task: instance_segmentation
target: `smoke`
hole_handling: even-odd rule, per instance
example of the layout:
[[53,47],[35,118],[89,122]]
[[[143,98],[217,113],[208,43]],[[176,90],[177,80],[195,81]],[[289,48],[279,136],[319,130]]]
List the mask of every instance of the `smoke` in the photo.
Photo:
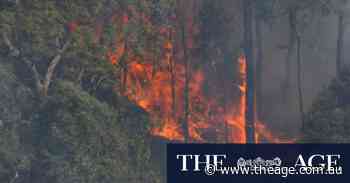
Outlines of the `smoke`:
[[[287,14],[280,14],[271,21],[263,23],[262,32],[263,52],[262,77],[262,114],[259,119],[278,136],[285,136],[294,138],[300,136],[301,123],[298,100],[297,81],[297,65],[296,50],[295,45],[291,60],[290,73],[291,71],[291,86],[285,96],[283,94],[286,71],[285,67],[286,63],[289,39],[289,20]],[[337,13],[341,7],[345,14],[344,61],[344,65],[349,65],[350,52],[346,52],[350,47],[350,39],[349,35],[350,31],[346,26],[349,22],[350,7],[350,3],[341,6],[337,5],[340,2],[333,1],[335,4],[327,13],[322,7],[321,2],[317,2],[315,7],[298,12],[297,21],[297,27],[298,31],[301,36],[301,71],[302,79],[301,84],[304,103],[304,111],[307,112],[310,108],[314,100],[321,91],[328,86],[331,81],[336,75],[336,57],[338,24]],[[221,27],[215,22],[215,32],[226,32],[217,37],[209,37],[213,40],[224,37],[224,41],[218,42],[226,48],[222,51],[233,50],[237,50],[237,45],[242,44],[242,20],[239,0],[233,1],[227,0],[214,3],[222,9],[220,14],[215,16],[226,17],[226,25]],[[218,58],[214,53],[208,53],[213,57]],[[284,12],[281,9],[277,12]],[[212,11],[216,8],[212,7]]]
[[[284,48],[288,43],[289,28],[288,23],[288,17],[281,17],[279,21],[275,22],[272,26],[265,25],[263,35],[264,52],[263,69],[263,119],[267,125],[275,131],[293,137],[297,137],[300,133],[301,125],[300,114],[298,106],[297,79],[296,55],[294,51],[291,61],[291,87],[284,102],[282,92],[285,75],[285,68],[287,49]],[[336,14],[331,12],[327,15],[315,14],[307,20],[303,17],[299,17],[299,21],[305,21],[305,25],[298,25],[301,32],[302,42],[301,47],[302,64],[301,68],[302,76],[302,87],[305,110],[307,112],[320,91],[324,89],[336,75],[336,57],[338,22]],[[350,47],[350,43],[349,30],[345,28],[344,47],[344,65],[350,64],[348,60],[350,55],[347,51]],[[346,14],[348,14],[349,6],[348,4],[345,9]],[[348,20],[345,15],[345,22],[348,22]]]

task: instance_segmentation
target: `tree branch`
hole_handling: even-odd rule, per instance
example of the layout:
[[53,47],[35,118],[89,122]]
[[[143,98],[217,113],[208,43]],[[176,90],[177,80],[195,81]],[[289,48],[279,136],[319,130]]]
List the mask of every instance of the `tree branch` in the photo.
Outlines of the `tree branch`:
[[52,60],[49,65],[43,82],[42,87],[42,92],[43,96],[47,96],[48,89],[50,84],[52,80],[53,74],[56,67],[59,63],[61,60],[63,54],[68,48],[71,42],[69,39],[58,52],[58,53]]
[[[24,57],[22,57],[23,62],[30,68],[33,73],[35,81],[35,85],[36,87],[38,92],[40,92],[43,85],[40,75],[36,67],[28,58]],[[6,32],[2,32],[2,37],[4,41],[4,42],[8,48],[10,52],[10,56],[14,57],[18,57],[20,56],[20,52],[18,48],[16,48],[10,40]]]
[[[66,51],[70,45],[71,41],[71,39],[67,40],[60,50],[59,48],[57,55],[50,61],[47,71],[43,80],[42,80],[40,75],[34,63],[33,63],[27,58],[23,56],[22,59],[26,65],[30,68],[33,73],[35,81],[35,83],[38,93],[43,96],[47,96],[48,89],[50,84],[52,80],[53,74],[55,69],[61,60],[62,56]],[[2,32],[2,35],[4,42],[8,48],[12,57],[18,57],[20,56],[20,52],[12,43],[6,33],[7,32]]]
[[11,56],[16,57],[18,57],[20,55],[20,51],[13,45],[5,31],[3,31],[2,34],[3,39],[5,44],[8,48]]
[[25,64],[30,68],[33,73],[35,81],[35,84],[38,92],[40,91],[43,85],[42,82],[39,72],[38,72],[36,67],[30,60],[25,57],[22,58]]

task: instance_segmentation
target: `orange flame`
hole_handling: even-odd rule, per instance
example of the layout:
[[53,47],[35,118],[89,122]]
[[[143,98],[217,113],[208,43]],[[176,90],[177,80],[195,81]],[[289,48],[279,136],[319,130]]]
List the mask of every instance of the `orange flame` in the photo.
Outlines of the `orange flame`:
[[116,46],[116,48],[114,52],[112,51],[107,52],[107,56],[111,64],[115,65],[116,64],[117,64],[120,59],[123,55],[125,51],[125,42],[123,41],[119,41]]
[[[127,79],[125,84],[127,89],[124,94],[132,101],[149,113],[154,124],[155,124],[151,131],[153,135],[165,138],[171,140],[183,141],[184,138],[181,119],[183,115],[183,105],[185,81],[185,69],[183,64],[175,64],[175,70],[176,76],[175,81],[176,85],[172,86],[172,73],[166,68],[159,69],[156,73],[152,73],[154,70],[152,64],[143,63],[135,57],[128,67]],[[193,142],[207,142],[211,139],[220,140],[227,138],[229,143],[246,143],[245,125],[246,101],[247,82],[246,81],[246,60],[243,55],[238,58],[239,69],[239,73],[241,77],[241,82],[239,86],[240,94],[238,102],[225,110],[223,106],[221,106],[213,99],[205,96],[202,89],[205,78],[202,70],[194,70],[189,86],[190,90],[189,96],[190,100],[189,135]],[[256,126],[256,137],[258,141],[265,141],[278,143],[282,142],[271,133],[263,123],[257,121]],[[112,63],[116,63],[122,52],[124,52],[123,45],[115,52],[110,54],[109,58]],[[173,49],[172,41],[166,41],[164,45],[165,49],[169,50]],[[171,53],[166,53],[165,56],[166,63],[170,63],[172,58]],[[224,132],[228,129],[229,133]]]
[[[184,105],[185,71],[185,64],[181,63],[175,63],[175,59],[173,53],[174,46],[171,40],[165,40],[163,45],[164,53],[164,58],[157,67],[153,64],[146,62],[140,58],[129,55],[129,59],[126,70],[124,74],[126,76],[124,86],[125,90],[122,94],[126,96],[132,101],[149,113],[153,126],[151,130],[152,135],[157,136],[171,140],[184,141],[183,127]],[[236,87],[239,91],[239,97],[235,99],[226,106],[222,104],[216,99],[205,94],[204,87],[206,79],[204,70],[196,68],[191,70],[192,75],[189,84],[189,108],[190,114],[188,118],[188,128],[191,141],[198,142],[218,142],[241,143],[246,143],[246,121],[245,117],[246,113],[247,71],[247,65],[245,56],[241,55],[238,59],[238,66],[241,83]],[[265,141],[278,143],[282,142],[271,133],[263,123],[257,121],[255,126],[257,142]],[[115,51],[108,51],[107,56],[111,64],[117,64],[122,56],[126,51],[124,40],[117,40]],[[193,41],[190,36],[185,45],[189,48],[193,48]],[[124,14],[122,18],[122,23],[126,25],[129,21],[128,15]],[[160,33],[166,35],[172,31],[165,28],[160,28]],[[148,17],[143,17],[145,22],[149,21]],[[195,27],[190,34],[196,34]]]
[[[136,62],[129,64],[126,86],[127,90],[124,94],[138,105],[151,114],[152,121],[161,123],[152,129],[152,135],[159,136],[171,140],[176,140],[183,141],[184,139],[182,132],[181,119],[183,115],[183,92],[185,85],[184,77],[185,73],[184,65],[180,64],[176,64],[175,73],[176,71],[176,86],[172,86],[171,81],[171,73],[166,69],[161,69],[152,75],[153,68],[151,64]],[[205,78],[202,70],[198,70],[194,71],[189,85],[190,91],[189,95],[190,101],[190,106],[189,129],[190,137],[193,141],[204,142],[211,138],[220,139],[224,139],[223,135],[226,127],[230,129],[230,134],[226,134],[230,142],[241,143],[245,143],[245,98],[246,86],[245,75],[246,65],[244,55],[239,58],[240,73],[242,76],[242,82],[239,88],[241,92],[239,103],[235,106],[230,107],[227,111],[214,100],[205,96],[202,89]],[[163,45],[167,49],[173,49],[172,42],[168,41]],[[166,54],[167,63],[171,59],[169,54]],[[220,138],[214,136],[221,136]]]

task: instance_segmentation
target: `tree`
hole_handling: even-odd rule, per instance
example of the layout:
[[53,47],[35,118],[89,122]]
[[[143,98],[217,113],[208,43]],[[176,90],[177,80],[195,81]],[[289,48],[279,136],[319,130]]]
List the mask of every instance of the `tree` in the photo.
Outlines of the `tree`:
[[256,100],[257,114],[258,118],[261,118],[263,114],[263,93],[262,89],[263,85],[263,65],[264,60],[263,45],[264,40],[263,39],[263,27],[264,23],[268,23],[271,21],[273,12],[273,2],[271,1],[257,1],[259,0],[255,1],[255,32],[256,62]]
[[[304,118],[304,102],[303,98],[302,81],[302,67],[301,62],[302,64],[301,57],[301,37],[300,33],[296,32],[297,52],[297,80],[298,96],[299,106],[300,118],[302,125],[302,129],[303,129],[305,125]],[[293,31],[297,31],[296,29]]]
[[[184,114],[181,124],[182,122],[182,127],[183,131],[184,139],[185,142],[189,142],[190,138],[189,130],[190,104],[190,87],[189,89],[191,70],[191,66],[189,50],[187,43],[188,39],[187,34],[188,29],[187,25],[187,21],[188,15],[185,13],[186,11],[182,12],[178,12],[178,16],[180,17],[179,23],[181,34],[181,43],[183,51],[184,56],[185,72],[185,76],[184,97]],[[183,9],[184,3],[184,2],[179,3],[179,4]]]
[[[53,26],[49,29],[47,26],[48,32],[41,30],[37,30],[35,26],[43,26],[43,20],[47,23],[53,23],[54,19],[61,18],[53,2],[41,3],[34,3],[33,5],[29,5],[23,2],[24,3],[17,3],[15,10],[3,10],[1,18],[3,22],[1,26],[2,37],[3,41],[8,48],[10,56],[15,57],[21,60],[31,68],[36,84],[37,93],[42,96],[47,96],[48,89],[52,80],[53,74],[56,68],[69,46],[71,40],[67,37],[67,33],[62,25]],[[46,46],[46,49],[55,50],[49,52],[46,58],[40,58],[50,60],[43,78],[37,69],[37,65],[32,61],[36,55],[33,53]],[[28,16],[29,11],[23,12],[26,8],[30,9],[35,8],[39,9],[34,16]],[[42,41],[40,43],[39,39],[45,38],[51,37],[51,41],[56,41],[45,45]],[[25,33],[26,34],[32,35],[32,39],[20,40],[19,39],[24,38]],[[17,38],[16,43],[14,43],[11,39],[12,38]],[[38,11],[45,11],[46,8],[46,13],[38,13]],[[7,33],[12,32],[11,37]],[[27,47],[30,43],[32,47]],[[28,41],[26,46],[24,42]],[[40,24],[38,20],[42,20]]]
[[336,72],[338,76],[340,73],[343,61],[343,56],[344,32],[344,16],[342,12],[341,11],[338,15],[338,28],[337,45],[336,62]]
[[[147,16],[143,11],[147,11],[144,4],[140,5],[140,15],[135,12],[132,7],[136,6],[135,2],[123,2],[112,0],[106,0],[87,3],[84,1],[59,1],[51,0],[49,1],[37,0],[32,3],[21,1],[13,8],[8,8],[1,11],[1,34],[2,42],[7,46],[9,55],[28,67],[32,73],[32,80],[39,96],[44,97],[48,95],[48,91],[52,82],[57,75],[57,68],[70,67],[64,71],[66,72],[59,75],[77,80],[86,88],[93,92],[106,80],[107,74],[110,81],[113,76],[113,68],[109,62],[103,60],[108,60],[107,53],[108,51],[115,48],[117,38],[125,41],[126,45],[131,48],[124,53],[132,52],[137,53],[145,47],[141,36],[147,37],[146,25],[139,23],[143,20],[141,14]],[[129,16],[120,16],[119,9],[131,14],[133,18],[126,18]],[[67,70],[74,70],[68,74]],[[61,64],[63,60],[66,64]],[[68,60],[73,62],[65,62]]]
[[[39,96],[44,97],[48,96],[48,90],[53,79],[57,67],[68,52],[72,53],[71,47],[75,45],[76,43],[73,36],[73,28],[75,32],[77,24],[71,23],[72,19],[77,18],[64,11],[66,4],[59,4],[54,1],[44,1],[38,0],[35,2],[31,3],[19,1],[14,9],[6,9],[1,12],[1,31],[3,43],[6,45],[9,51],[9,56],[13,57],[18,61],[28,66],[33,75],[34,85]],[[44,69],[44,65],[46,65],[46,69]]]
[[246,136],[247,143],[255,143],[255,124],[256,120],[255,118],[256,114],[255,107],[256,103],[255,98],[256,98],[255,91],[255,74],[253,50],[253,29],[252,25],[253,21],[253,7],[254,5],[252,0],[243,0],[243,22],[244,30],[244,53],[246,58],[247,70],[247,93],[246,97],[247,105],[246,110],[247,108],[246,115],[246,132],[247,138]]
[[286,75],[285,76],[285,80],[283,86],[283,99],[286,103],[287,101],[288,95],[291,88],[291,64],[292,58],[295,48],[295,44],[297,37],[296,32],[297,16],[297,8],[293,3],[288,9],[288,14],[289,30],[289,34],[288,49],[286,59],[285,71]]
[[337,41],[336,60],[336,72],[338,76],[341,72],[343,64],[344,56],[344,40],[345,24],[344,20],[345,16],[344,8],[343,7],[347,4],[347,0],[343,0],[336,4],[337,9],[336,7],[335,11],[337,16],[338,21],[337,32]]

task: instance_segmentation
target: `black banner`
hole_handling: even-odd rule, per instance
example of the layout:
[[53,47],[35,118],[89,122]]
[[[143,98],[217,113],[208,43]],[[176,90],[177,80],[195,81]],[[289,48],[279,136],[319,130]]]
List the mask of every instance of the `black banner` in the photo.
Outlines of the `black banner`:
[[350,145],[346,144],[247,144],[167,144],[167,183],[202,183],[225,182],[240,182],[244,183],[255,182],[267,182],[271,183],[296,182],[348,182],[350,177],[348,171],[349,161],[347,157],[350,151]]

